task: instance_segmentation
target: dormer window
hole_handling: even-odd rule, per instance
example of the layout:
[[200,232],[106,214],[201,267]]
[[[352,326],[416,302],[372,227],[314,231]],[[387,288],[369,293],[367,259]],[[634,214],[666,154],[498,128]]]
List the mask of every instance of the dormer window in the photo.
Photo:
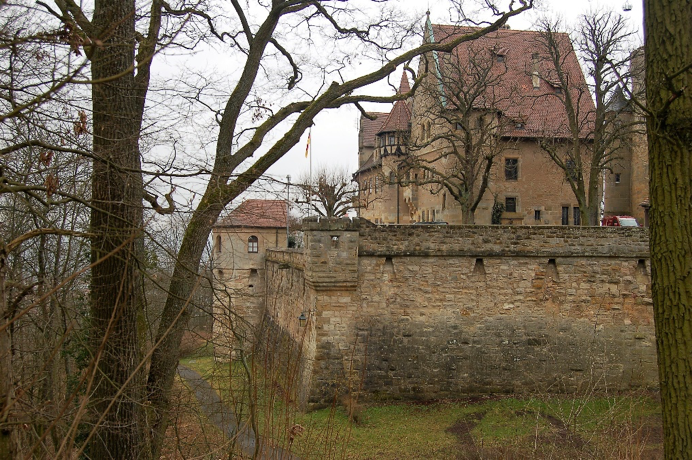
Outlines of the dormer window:
[[501,63],[505,62],[505,56],[502,54],[496,54],[496,62]]
[[521,130],[525,129],[525,124],[522,122],[518,122],[516,123],[515,124],[515,129]]

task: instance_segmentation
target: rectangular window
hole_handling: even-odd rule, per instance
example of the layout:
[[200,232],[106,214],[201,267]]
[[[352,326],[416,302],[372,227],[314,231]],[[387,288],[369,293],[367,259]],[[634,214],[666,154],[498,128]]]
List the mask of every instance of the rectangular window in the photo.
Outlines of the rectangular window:
[[540,221],[541,219],[541,210],[535,210],[534,213],[534,218],[536,221]]
[[621,182],[621,174],[619,173],[615,173],[615,183],[618,184]]
[[505,200],[505,211],[510,213],[514,213],[517,212],[517,198],[515,197],[506,197]]
[[573,210],[573,223],[575,226],[579,226],[580,224],[580,208],[578,207],[574,207]]
[[395,143],[395,136],[393,135],[389,135],[388,138],[388,145],[394,145]]
[[518,180],[518,158],[505,158],[505,179],[509,181],[514,181]]
[[248,253],[257,253],[258,251],[258,237],[257,237],[253,235],[248,238]]
[[561,224],[564,225],[569,225],[569,207],[567,206],[563,206],[562,209],[562,217]]

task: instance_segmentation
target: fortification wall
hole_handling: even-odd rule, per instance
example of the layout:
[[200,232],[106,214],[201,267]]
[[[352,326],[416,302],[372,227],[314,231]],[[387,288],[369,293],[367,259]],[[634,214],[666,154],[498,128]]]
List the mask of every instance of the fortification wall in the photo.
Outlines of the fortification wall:
[[[377,227],[364,221],[342,222],[320,221],[306,225],[305,266],[280,262],[274,251],[268,256],[267,284],[270,312],[283,322],[297,342],[301,332],[296,319],[308,304],[311,322],[306,331],[310,341],[309,376],[303,382],[309,389],[305,401],[314,406],[332,403],[335,392],[359,392],[364,399],[435,399],[487,392],[571,392],[594,388],[620,390],[658,385],[648,257],[648,234],[646,229],[629,229],[566,227],[401,226]],[[269,264],[285,263],[283,271],[270,269]]]

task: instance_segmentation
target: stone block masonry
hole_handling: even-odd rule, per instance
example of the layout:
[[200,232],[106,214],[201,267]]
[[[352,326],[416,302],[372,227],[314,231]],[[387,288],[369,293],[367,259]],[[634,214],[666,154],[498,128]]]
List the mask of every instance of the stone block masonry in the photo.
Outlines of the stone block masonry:
[[[647,229],[575,227],[397,226],[378,227],[364,220],[314,220],[306,224],[306,246],[303,257],[277,250],[267,252],[267,317],[303,347],[304,366],[300,386],[304,389],[303,404],[312,407],[333,403],[336,394],[357,393],[363,400],[397,400],[453,398],[471,394],[494,392],[577,392],[595,389],[623,390],[658,386],[649,271]],[[307,328],[299,328],[297,318],[303,310],[311,315]]]

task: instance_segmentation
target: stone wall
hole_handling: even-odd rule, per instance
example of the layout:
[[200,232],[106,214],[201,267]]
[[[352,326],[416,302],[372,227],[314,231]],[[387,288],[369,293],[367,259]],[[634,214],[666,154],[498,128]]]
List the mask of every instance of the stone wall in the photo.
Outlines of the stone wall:
[[[306,389],[303,401],[313,406],[332,403],[335,393],[358,392],[364,399],[437,399],[487,392],[575,392],[596,389],[620,390],[656,386],[657,378],[646,229],[558,227],[404,226],[377,227],[365,221],[320,221],[307,224],[304,264],[287,262],[280,251],[271,251],[267,258],[268,313],[287,334],[303,344],[306,371],[302,383]],[[297,317],[307,308],[311,322],[302,332],[297,325]]]

